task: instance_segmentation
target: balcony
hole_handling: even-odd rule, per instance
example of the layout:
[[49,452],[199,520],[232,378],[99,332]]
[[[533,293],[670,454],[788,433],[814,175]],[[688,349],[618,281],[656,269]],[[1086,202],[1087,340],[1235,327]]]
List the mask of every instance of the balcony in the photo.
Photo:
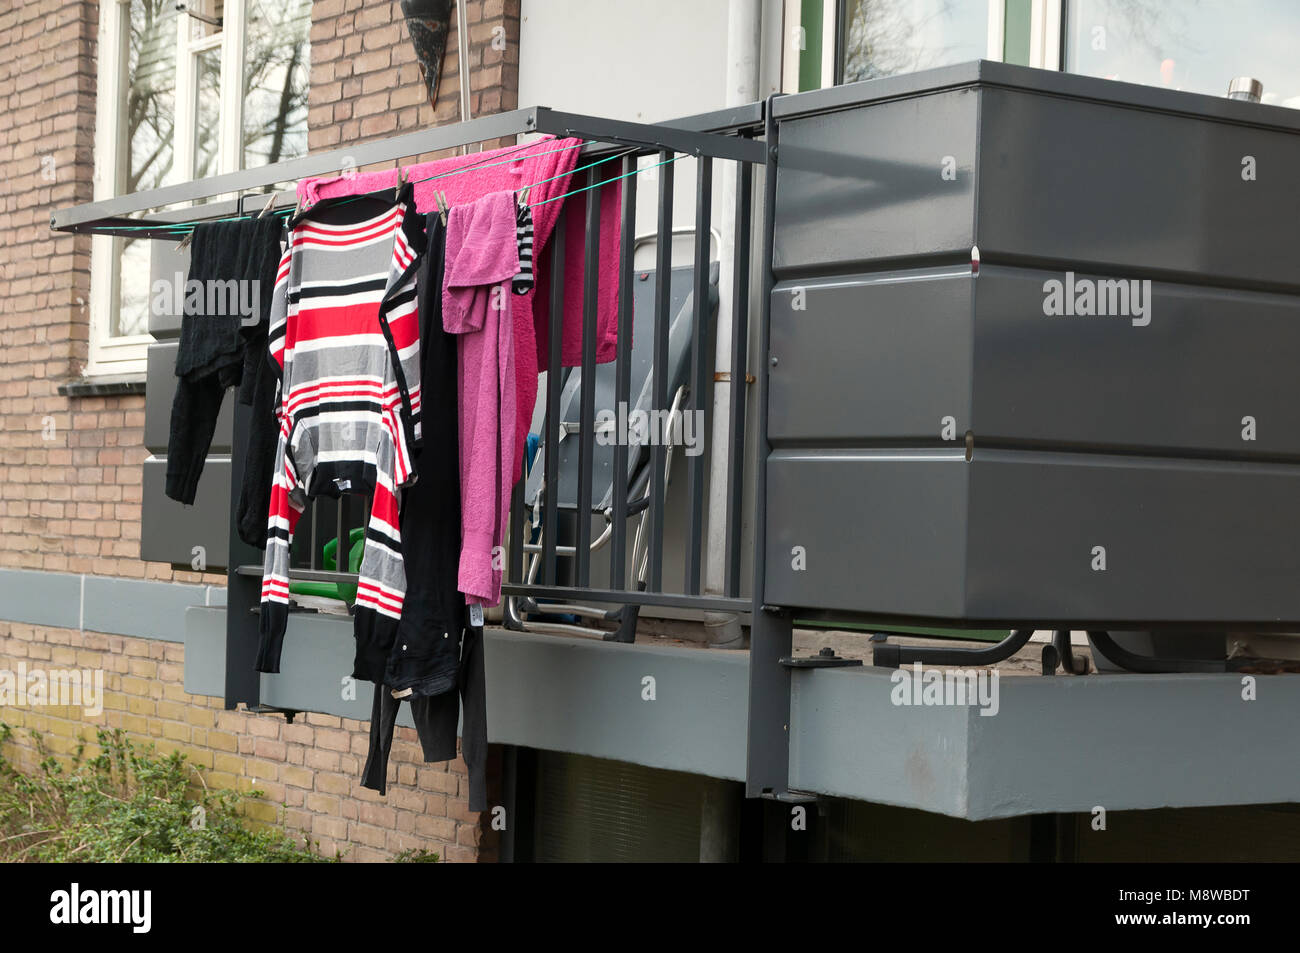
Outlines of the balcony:
[[[968,818],[1300,800],[1300,767],[1257,754],[1282,744],[1300,701],[1300,682],[1278,676],[1243,704],[1243,684],[1285,667],[1229,661],[1229,632],[1250,644],[1300,626],[1296,539],[1300,534],[1299,391],[1286,362],[1300,344],[1300,283],[1286,251],[1300,243],[1295,191],[1218,174],[1248,152],[1290,169],[1300,157],[1300,122],[1286,110],[983,62],[794,96],[655,126],[528,109],[347,150],[361,166],[531,131],[588,138],[582,162],[617,161],[622,179],[619,356],[611,366],[595,364],[594,280],[600,219],[597,189],[585,192],[586,314],[582,367],[561,369],[557,320],[537,416],[537,458],[512,498],[504,606],[486,636],[490,740],[744,781],[750,797],[851,797]],[[234,412],[211,501],[190,511],[151,506],[147,463],[144,557],[186,563],[195,538],[228,574],[227,606],[186,611],[186,690],[289,716],[308,710],[368,719],[369,686],[339,692],[354,651],[349,618],[307,610],[291,615],[281,675],[255,673],[261,559],[228,526],[246,419]],[[141,225],[128,214],[332,171],[343,156],[332,153],[55,214],[54,228],[109,233]],[[1152,283],[1150,326],[1104,317],[1047,319],[1038,292],[1052,274]],[[349,552],[365,501],[318,501],[304,517],[291,578],[299,586],[347,587],[357,576],[326,566],[326,541]],[[597,411],[623,407],[702,418],[703,452],[688,456],[674,438],[640,448],[601,439]],[[897,690],[916,661],[937,672],[996,671],[997,705],[900,703]],[[538,266],[560,273],[576,239],[559,231]],[[1135,658],[1136,632],[1172,638],[1174,652]],[[1068,633],[1095,632],[1086,676]],[[710,645],[713,630],[745,632],[740,651]],[[1119,126],[1143,166],[1107,148]],[[1241,440],[1242,415],[1269,421],[1258,440]],[[159,240],[156,270],[176,269],[171,243]],[[158,212],[158,236],[195,212]],[[202,206],[213,217],[243,206],[239,200]],[[170,399],[151,373],[150,402]]]

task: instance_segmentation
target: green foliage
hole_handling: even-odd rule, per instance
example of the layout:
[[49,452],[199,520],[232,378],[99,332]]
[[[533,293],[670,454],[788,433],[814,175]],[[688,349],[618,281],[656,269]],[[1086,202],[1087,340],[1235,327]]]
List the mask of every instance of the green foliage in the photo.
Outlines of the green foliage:
[[440,859],[440,855],[423,848],[417,849],[407,849],[400,852],[393,858],[393,862],[398,863],[438,863]]
[[316,844],[301,846],[284,831],[250,823],[244,813],[245,802],[264,798],[260,790],[244,794],[207,789],[198,771],[177,751],[161,757],[151,744],[140,750],[120,731],[97,730],[98,755],[87,759],[85,741],[79,744],[68,769],[50,754],[38,732],[31,732],[40,759],[38,770],[29,776],[16,769],[4,756],[3,747],[12,737],[12,728],[0,721],[0,862],[322,862]]

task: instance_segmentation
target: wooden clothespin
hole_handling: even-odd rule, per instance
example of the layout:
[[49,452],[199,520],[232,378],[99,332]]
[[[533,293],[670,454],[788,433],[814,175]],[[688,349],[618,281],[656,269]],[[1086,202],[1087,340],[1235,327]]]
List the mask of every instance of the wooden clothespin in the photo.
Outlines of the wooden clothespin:
[[394,192],[394,201],[398,201],[403,187],[406,183],[406,174],[403,167],[399,162],[397,169],[398,174],[397,181]]
[[528,203],[528,198],[531,187],[530,185],[526,185],[518,194],[518,203],[520,207],[526,207]]
[[276,194],[273,190],[270,194],[267,202],[257,217],[260,219],[264,218],[270,214],[273,208],[276,196]]
[[440,190],[435,190],[435,198],[441,221],[444,227],[448,224],[449,202],[445,193]]
[[191,244],[193,234],[192,230],[186,234],[176,246],[175,251],[179,252],[185,249]]

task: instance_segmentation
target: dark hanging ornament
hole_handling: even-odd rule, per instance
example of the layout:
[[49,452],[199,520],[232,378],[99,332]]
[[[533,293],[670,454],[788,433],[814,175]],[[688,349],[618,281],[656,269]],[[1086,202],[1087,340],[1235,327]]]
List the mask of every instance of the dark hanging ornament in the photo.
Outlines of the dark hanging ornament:
[[401,7],[423,80],[425,84],[430,105],[436,108],[443,61],[448,39],[451,13],[451,0],[401,0]]

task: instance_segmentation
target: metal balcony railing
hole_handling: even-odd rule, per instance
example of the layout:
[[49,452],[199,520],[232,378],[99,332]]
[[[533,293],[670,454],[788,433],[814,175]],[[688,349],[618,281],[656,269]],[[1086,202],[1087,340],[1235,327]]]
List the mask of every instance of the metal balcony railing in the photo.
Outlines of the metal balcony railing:
[[[537,470],[529,475],[536,495],[526,499],[524,479],[514,489],[505,561],[504,622],[513,627],[529,626],[538,614],[604,616],[621,624],[606,636],[630,642],[640,605],[738,613],[753,612],[755,602],[741,580],[745,473],[747,364],[751,324],[766,308],[752,308],[751,282],[762,277],[753,257],[755,166],[772,161],[764,143],[764,103],[656,125],[600,119],[533,107],[54,212],[50,227],[62,231],[177,240],[178,224],[256,211],[276,185],[332,172],[345,165],[362,167],[529,133],[582,138],[586,180],[574,176],[572,201],[585,201],[582,366],[567,371],[560,365],[565,265],[577,248],[573,235],[566,235],[563,214],[536,268],[550,268],[550,345]],[[682,526],[673,529],[683,548],[681,578],[665,576],[666,522],[677,434],[670,431],[644,449],[617,438],[604,468],[609,487],[597,485],[596,460],[597,372],[596,305],[602,183],[621,180],[618,349],[606,395],[616,408],[636,403],[635,386],[649,397],[641,409],[679,421],[684,412],[703,423],[699,435],[707,452],[688,457],[680,470]],[[259,675],[254,669],[262,557],[234,533],[232,499],[226,657],[226,706],[259,705]],[[290,582],[354,584],[357,575],[347,572],[351,530],[364,525],[367,500],[313,500],[295,541]],[[725,446],[710,447],[715,285],[726,281],[730,290],[730,379],[715,382],[731,388]],[[735,163],[735,208],[728,275],[712,259],[715,174],[723,162]],[[708,591],[705,540],[706,495],[712,460],[712,477],[725,479],[724,582]],[[634,280],[636,246],[648,238],[655,246],[652,306],[636,323],[650,334],[638,366],[647,379],[633,380],[634,288],[650,279],[644,268]],[[694,222],[674,228],[674,161],[695,159]],[[636,214],[640,166],[656,169],[656,222],[653,235],[637,237]],[[678,270],[678,282],[689,276],[689,306],[672,293],[674,236],[694,241],[691,268]],[[248,407],[236,405],[233,446],[246,443]],[[335,539],[336,569],[325,568],[321,552],[327,540]],[[276,209],[294,205],[295,193],[283,190],[271,202]],[[231,484],[238,495],[243,460],[235,453]]]

